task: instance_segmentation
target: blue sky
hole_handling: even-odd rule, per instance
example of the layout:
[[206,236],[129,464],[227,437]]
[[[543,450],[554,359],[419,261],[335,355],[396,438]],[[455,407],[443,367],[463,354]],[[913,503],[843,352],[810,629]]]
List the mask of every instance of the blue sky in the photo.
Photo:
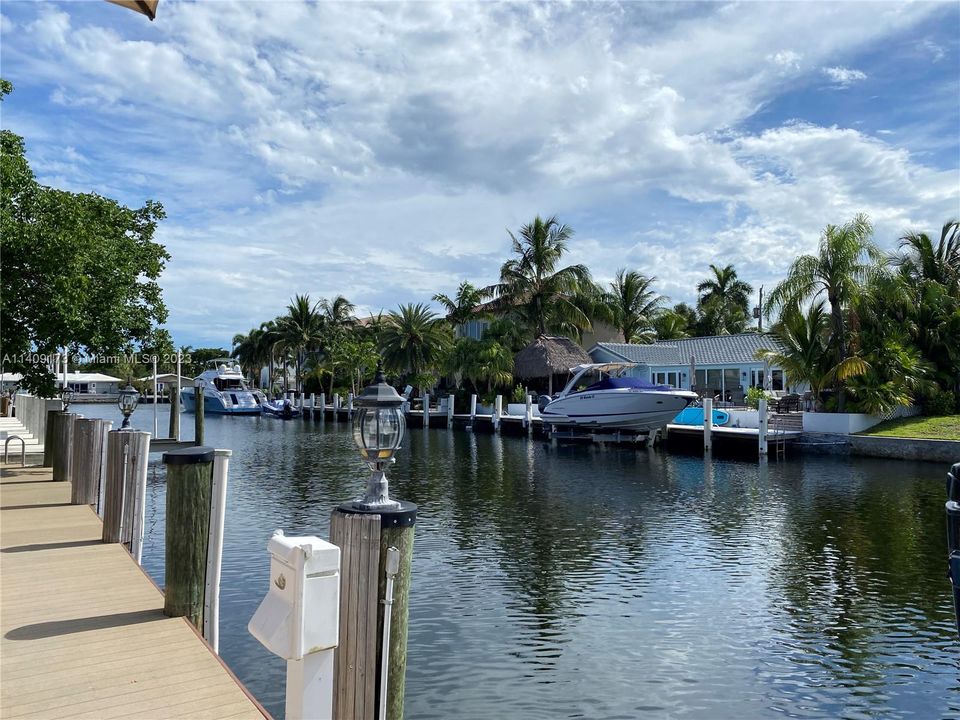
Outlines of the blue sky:
[[26,137],[29,161],[41,182],[74,191],[97,191],[131,205],[159,199],[169,214],[155,236],[173,255],[162,281],[177,344],[228,344],[231,337],[281,313],[292,294],[345,295],[365,313],[452,292],[462,280],[491,284],[510,249],[506,228],[514,230],[537,214],[556,214],[576,230],[569,260],[586,263],[604,283],[622,266],[658,277],[658,289],[675,301],[690,301],[710,263],[731,264],[754,286],[775,284],[796,255],[814,250],[821,228],[866,211],[875,222],[877,243],[890,250],[907,228],[935,233],[946,219],[960,215],[960,8],[957,3],[412,3],[185,3],[161,0],[156,22],[104,2],[35,3],[6,0],[0,10],[0,65],[17,90],[2,106],[2,125]]

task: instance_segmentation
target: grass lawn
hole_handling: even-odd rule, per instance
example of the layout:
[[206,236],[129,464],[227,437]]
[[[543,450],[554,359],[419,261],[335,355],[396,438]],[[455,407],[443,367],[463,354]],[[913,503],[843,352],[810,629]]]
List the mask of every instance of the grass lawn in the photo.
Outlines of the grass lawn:
[[897,419],[885,421],[858,434],[867,435],[952,440],[960,440],[960,415],[953,415],[949,416],[927,417],[914,417]]

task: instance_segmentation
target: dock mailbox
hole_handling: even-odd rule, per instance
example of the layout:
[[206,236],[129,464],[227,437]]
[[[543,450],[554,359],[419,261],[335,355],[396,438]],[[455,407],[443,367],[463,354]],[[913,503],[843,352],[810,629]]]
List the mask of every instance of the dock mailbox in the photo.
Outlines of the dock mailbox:
[[316,537],[286,537],[278,529],[267,545],[271,555],[271,571],[269,592],[258,608],[248,626],[249,631],[271,652],[288,660],[300,660],[304,655],[337,647],[339,624],[339,576],[340,548]]

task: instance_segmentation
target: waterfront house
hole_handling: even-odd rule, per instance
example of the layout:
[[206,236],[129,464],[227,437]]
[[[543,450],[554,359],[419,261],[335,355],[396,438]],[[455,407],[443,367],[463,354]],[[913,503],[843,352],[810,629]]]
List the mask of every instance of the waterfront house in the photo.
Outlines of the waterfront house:
[[[683,389],[700,388],[713,388],[724,397],[733,391],[764,386],[764,362],[756,359],[756,352],[762,349],[775,349],[780,346],[774,336],[755,332],[739,334],[666,340],[645,345],[605,342],[595,343],[588,352],[595,362],[609,362],[624,361],[640,363],[633,373],[650,381]],[[773,391],[799,390],[780,367],[769,366],[766,386]],[[689,377],[691,366],[695,377]]]

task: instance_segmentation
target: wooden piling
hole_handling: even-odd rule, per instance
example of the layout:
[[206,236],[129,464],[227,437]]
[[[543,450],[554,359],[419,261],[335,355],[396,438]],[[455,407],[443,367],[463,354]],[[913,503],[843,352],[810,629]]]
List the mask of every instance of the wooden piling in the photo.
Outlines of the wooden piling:
[[195,431],[194,446],[202,446],[204,441],[204,413],[205,409],[204,394],[204,387],[195,387]]
[[380,516],[375,514],[351,514],[335,511],[331,514],[330,531],[330,542],[341,548],[340,590],[340,636],[334,662],[334,694],[333,717],[348,720],[352,718],[373,718],[377,716],[375,701],[376,694],[378,633],[376,633],[379,601],[377,594],[381,523]]
[[476,418],[477,398],[477,394],[472,394],[470,401],[470,425],[472,430]]
[[705,452],[710,452],[712,444],[712,425],[713,399],[708,397],[703,398],[704,422],[703,441]]
[[[341,505],[331,516],[330,541],[341,548],[340,642],[335,659],[334,718],[376,718],[381,693],[379,668],[385,660],[388,664],[386,719],[402,720],[404,699],[409,601],[416,506],[410,503],[401,503],[401,509],[380,513],[358,512],[349,505]],[[384,623],[384,595],[386,587],[386,555],[390,547],[398,548],[400,558],[399,569],[394,581],[389,656],[382,658],[382,639]],[[375,626],[376,634],[369,632]]]
[[149,455],[150,433],[128,430],[117,430],[107,433],[107,466],[104,492],[102,542],[132,544],[134,529],[134,514],[140,511],[143,502],[137,507],[136,487],[146,475]]
[[77,505],[97,505],[101,475],[103,434],[104,419],[74,419],[71,467],[72,474],[71,493],[71,503]]
[[455,396],[452,394],[448,394],[447,399],[446,415],[447,423],[447,429],[452,429],[453,425],[454,408],[455,400]]
[[203,631],[203,621],[213,473],[214,449],[202,446],[168,452],[163,455],[166,472],[165,594],[164,614],[171,617],[185,616],[198,630]]
[[47,418],[44,431],[44,448],[43,467],[52,467],[56,444],[55,431],[56,422],[55,417],[63,412],[61,410],[47,410]]
[[429,429],[430,423],[430,393],[424,393],[423,400],[423,425],[424,429]]
[[499,432],[502,414],[503,400],[502,395],[497,395],[495,399],[495,406],[492,420],[495,432]]
[[54,416],[53,449],[52,465],[53,471],[52,476],[54,481],[67,482],[71,481],[72,442],[73,438],[73,422],[79,416],[75,413],[63,412]]
[[759,428],[758,435],[758,452],[760,457],[766,457],[768,454],[768,406],[766,398],[761,398],[758,403]]
[[180,395],[175,385],[170,387],[169,394],[169,406],[170,410],[169,427],[169,437],[179,440],[180,436]]

